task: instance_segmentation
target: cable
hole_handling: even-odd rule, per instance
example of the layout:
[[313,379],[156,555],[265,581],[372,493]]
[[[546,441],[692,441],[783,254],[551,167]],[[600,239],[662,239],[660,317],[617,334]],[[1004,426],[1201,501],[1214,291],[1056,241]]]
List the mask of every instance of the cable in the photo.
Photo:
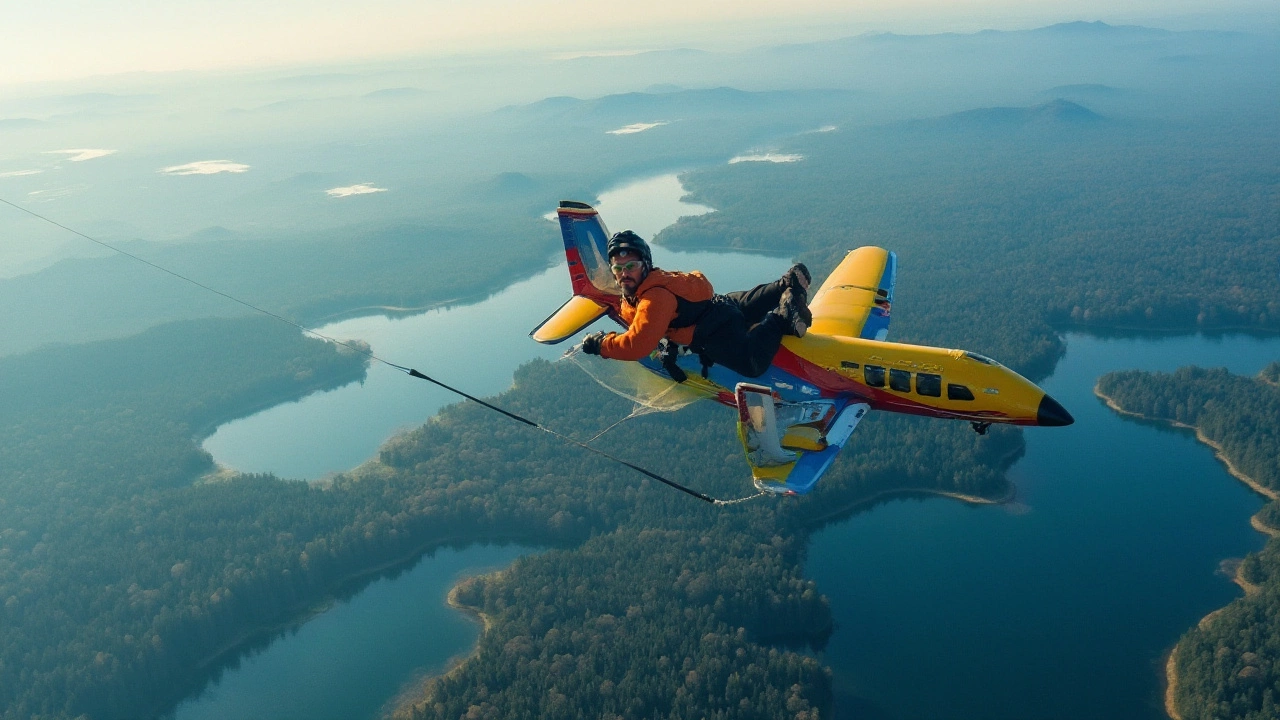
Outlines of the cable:
[[377,356],[369,349],[345,342],[316,331],[288,318],[238,298],[186,276],[80,232],[33,211],[0,197],[0,202],[11,207],[119,254],[126,256],[160,271],[298,329],[304,333],[339,345],[366,356],[372,360],[405,373],[412,377],[428,381],[448,391],[521,423],[550,434],[565,442],[615,462],[689,495],[714,505],[734,504],[751,498],[726,501],[716,499],[668,479],[658,474],[563,434],[529,419],[506,410],[424,374],[415,369],[393,363]]

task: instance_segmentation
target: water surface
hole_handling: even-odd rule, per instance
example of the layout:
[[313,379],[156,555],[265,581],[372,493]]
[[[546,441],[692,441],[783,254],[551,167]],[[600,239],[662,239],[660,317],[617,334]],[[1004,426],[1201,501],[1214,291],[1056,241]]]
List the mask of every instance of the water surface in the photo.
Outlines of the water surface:
[[203,691],[179,704],[166,720],[202,720],[253,719],[361,720],[379,717],[386,703],[428,675],[443,673],[450,660],[474,644],[480,628],[474,619],[446,605],[447,593],[461,578],[505,567],[532,548],[515,545],[472,545],[462,550],[442,548],[419,560],[410,570],[376,580],[351,598],[336,602],[331,608],[278,637],[261,651],[249,654],[217,675]]
[[1234,373],[1252,375],[1280,356],[1280,338],[1205,336],[1100,338],[1075,333],[1067,337],[1067,354],[1043,387],[1073,413],[1077,423],[1067,428],[1027,428],[1027,453],[1009,472],[1019,491],[1017,504],[976,508],[941,498],[894,500],[814,534],[806,570],[831,601],[838,626],[822,658],[836,671],[837,717],[913,719],[1162,718],[1163,660],[1179,636],[1208,613],[1241,594],[1218,570],[1220,560],[1260,549],[1264,540],[1247,522],[1263,501],[1233,477],[1191,433],[1121,418],[1091,394],[1098,376],[1125,368],[1169,371],[1188,364],[1228,367]]

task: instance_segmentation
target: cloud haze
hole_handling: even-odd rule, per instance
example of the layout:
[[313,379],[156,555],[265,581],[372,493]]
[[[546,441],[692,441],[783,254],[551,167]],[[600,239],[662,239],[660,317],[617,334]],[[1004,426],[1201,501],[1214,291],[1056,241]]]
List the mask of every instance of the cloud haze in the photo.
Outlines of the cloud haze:
[[47,151],[47,154],[60,154],[69,155],[68,159],[73,162],[80,162],[115,154],[118,150],[110,149],[65,149],[63,150]]
[[167,167],[157,171],[162,174],[169,175],[207,175],[223,173],[242,173],[249,170],[251,166],[226,160],[208,160]]
[[657,127],[667,125],[667,122],[656,122],[654,123],[635,123],[613,130],[607,131],[607,134],[620,135],[632,134],[642,132]]
[[[730,0],[623,2],[612,0],[477,0],[467,3],[413,0],[369,0],[361,4],[331,0],[174,0],[168,3],[91,3],[80,0],[47,0],[13,7],[0,27],[0,85],[124,72],[244,67],[385,57],[535,49],[572,54],[620,53],[642,48],[682,46],[740,48],[743,43],[764,44],[824,39],[877,30],[924,32],[1027,28],[1065,20],[1100,19],[1115,23],[1142,22],[1165,16],[1202,28],[1249,29],[1244,17],[1272,18],[1269,29],[1276,29],[1274,0],[1130,0],[1121,4],[1090,0],[1067,3],[1057,0],[793,0],[785,4],[767,0]],[[565,18],[589,18],[585,33],[566,33]]]
[[372,183],[360,183],[354,185],[329,189],[325,192],[331,197],[339,198],[344,197],[382,192],[387,192],[386,188],[375,187]]
[[729,160],[729,164],[735,164],[743,162],[760,162],[783,163],[797,162],[803,159],[803,155],[797,154],[791,154],[771,153],[761,153],[742,155],[737,156]]

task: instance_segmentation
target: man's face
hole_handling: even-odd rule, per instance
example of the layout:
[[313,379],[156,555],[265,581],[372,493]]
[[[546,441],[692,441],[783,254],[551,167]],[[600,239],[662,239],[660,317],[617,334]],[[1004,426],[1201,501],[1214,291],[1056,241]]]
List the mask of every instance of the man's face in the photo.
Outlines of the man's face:
[[623,251],[612,256],[611,263],[615,279],[622,288],[625,295],[632,296],[644,278],[645,271],[644,262],[638,254],[628,251]]

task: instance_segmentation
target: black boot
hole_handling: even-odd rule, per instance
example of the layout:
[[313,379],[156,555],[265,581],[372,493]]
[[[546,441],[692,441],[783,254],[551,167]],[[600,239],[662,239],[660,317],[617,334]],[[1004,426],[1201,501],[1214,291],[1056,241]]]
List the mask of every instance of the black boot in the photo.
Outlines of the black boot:
[[802,263],[797,263],[790,268],[784,276],[789,288],[800,297],[802,301],[807,302],[807,295],[811,280],[811,275],[806,266]]
[[780,300],[779,307],[772,312],[782,319],[785,333],[798,337],[804,336],[812,319],[808,309],[789,288],[783,292]]

